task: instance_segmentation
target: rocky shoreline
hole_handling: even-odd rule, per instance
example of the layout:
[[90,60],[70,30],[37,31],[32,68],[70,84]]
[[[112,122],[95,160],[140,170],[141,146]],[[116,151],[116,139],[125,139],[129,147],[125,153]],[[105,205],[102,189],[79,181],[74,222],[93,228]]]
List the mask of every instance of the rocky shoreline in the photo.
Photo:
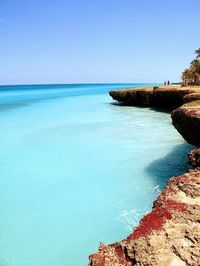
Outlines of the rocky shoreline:
[[135,89],[129,89],[117,91],[111,91],[110,94],[113,99],[127,105],[162,108],[168,109],[172,111],[172,122],[175,127],[188,143],[195,145],[198,148],[190,152],[188,156],[189,162],[193,169],[183,175],[169,179],[167,186],[161,193],[153,205],[152,211],[141,219],[139,226],[124,240],[108,245],[101,244],[97,253],[90,256],[89,261],[89,266],[131,266],[135,265],[139,266],[196,266],[200,265],[200,147],[200,117],[200,87],[190,87],[166,86],[164,87],[150,87]]

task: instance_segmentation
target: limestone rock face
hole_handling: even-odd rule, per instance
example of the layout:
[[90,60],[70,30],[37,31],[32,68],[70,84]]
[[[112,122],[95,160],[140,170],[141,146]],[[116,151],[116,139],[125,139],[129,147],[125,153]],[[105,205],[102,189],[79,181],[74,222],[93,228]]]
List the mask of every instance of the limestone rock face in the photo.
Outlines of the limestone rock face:
[[183,97],[188,94],[192,92],[192,90],[185,88],[179,89],[172,87],[166,89],[161,87],[157,88],[154,88],[153,93],[152,106],[160,107],[165,108],[172,110],[182,105],[183,103]]
[[176,108],[180,106],[184,103],[183,100],[184,96],[193,92],[193,89],[187,88],[188,87],[184,88],[166,87],[168,88],[162,87],[144,87],[146,88],[132,89],[128,89],[116,91],[110,91],[109,93],[110,95],[113,99],[128,105],[144,106],[159,107],[165,108],[172,109]]
[[153,91],[153,87],[149,87],[149,88],[131,89],[122,90],[118,91],[110,91],[109,93],[112,98],[127,105],[146,106],[150,106],[152,98]]
[[166,187],[155,202],[152,212],[143,217],[138,227],[125,239],[117,243],[109,245],[101,245],[98,252],[90,256],[89,266],[127,266],[131,265],[142,266],[184,266],[188,265],[195,266],[200,266],[200,180],[200,169],[195,169],[181,176],[170,179]]
[[173,111],[171,115],[173,124],[178,131],[188,143],[200,147],[200,101],[193,101],[195,102],[188,103]]
[[188,94],[183,97],[183,102],[186,103],[198,100],[200,100],[200,92],[198,93],[197,91],[196,93],[192,93]]

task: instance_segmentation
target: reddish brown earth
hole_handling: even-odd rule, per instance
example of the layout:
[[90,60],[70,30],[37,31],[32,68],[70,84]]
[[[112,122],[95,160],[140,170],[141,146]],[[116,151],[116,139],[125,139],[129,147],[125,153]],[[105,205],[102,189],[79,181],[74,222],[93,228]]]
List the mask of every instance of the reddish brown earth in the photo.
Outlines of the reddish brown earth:
[[[139,266],[200,266],[200,167],[200,148],[196,148],[188,154],[189,162],[194,169],[183,175],[169,179],[167,186],[161,193],[153,205],[152,211],[141,219],[140,223],[127,238],[116,243],[108,245],[101,244],[97,253],[94,254],[89,257],[89,266],[130,266],[134,265]],[[161,106],[170,109],[177,108],[172,113],[173,124],[185,139],[190,143],[200,147],[200,102],[195,100],[194,95],[198,88],[188,87],[184,88],[176,87],[168,87],[166,88],[144,88],[136,90],[123,90],[109,93],[113,98],[126,104],[149,106]],[[189,102],[180,107],[184,102]]]

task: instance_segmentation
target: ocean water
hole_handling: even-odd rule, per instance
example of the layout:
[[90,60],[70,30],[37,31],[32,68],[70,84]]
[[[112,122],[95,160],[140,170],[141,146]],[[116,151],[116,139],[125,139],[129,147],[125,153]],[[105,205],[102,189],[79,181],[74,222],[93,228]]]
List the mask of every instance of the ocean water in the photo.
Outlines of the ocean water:
[[100,242],[109,243],[125,238],[137,224],[142,215],[151,209],[153,201],[164,186],[170,176],[181,174],[188,168],[186,154],[192,147],[184,141],[171,124],[170,114],[166,112],[161,112],[148,108],[127,107],[114,104],[107,92],[111,89],[141,85],[143,84],[120,84],[80,85],[0,86],[0,266],[85,266],[88,262],[88,255],[96,251]]

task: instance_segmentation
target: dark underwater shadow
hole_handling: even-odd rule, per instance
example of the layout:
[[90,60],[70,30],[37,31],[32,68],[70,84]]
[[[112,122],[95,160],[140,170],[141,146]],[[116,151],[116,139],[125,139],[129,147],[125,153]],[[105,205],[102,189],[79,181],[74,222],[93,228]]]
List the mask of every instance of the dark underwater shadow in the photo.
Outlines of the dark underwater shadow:
[[123,102],[109,102],[111,103],[106,103],[113,106],[118,106],[119,107],[124,106],[128,107],[143,108],[150,108],[147,106],[141,106],[143,105],[139,106],[141,105],[136,106],[138,105],[133,105]]
[[0,113],[3,112],[17,108],[24,107],[24,106],[28,106],[28,104],[26,103],[12,103],[8,104],[0,104]]
[[119,106],[133,106],[131,105],[126,104],[128,103],[122,102],[111,102],[107,104],[110,104],[108,105]]
[[166,113],[170,115],[172,111],[173,110],[169,110],[169,108],[159,107],[150,107],[150,111],[151,110],[158,112]]
[[133,105],[123,102],[119,102],[115,101],[117,102],[112,102],[108,103],[109,105],[121,107],[122,106],[132,107],[141,108],[149,108],[149,109],[157,112],[161,112],[166,113],[170,115],[170,114],[172,110],[169,110],[169,108],[159,107],[153,107],[141,105]]
[[[56,96],[56,95],[52,97],[39,98],[33,99],[26,99],[15,101],[17,102],[0,103],[0,114],[4,112],[19,108],[26,107],[31,105],[35,103],[38,103],[47,101],[57,99],[69,97],[65,95],[60,95]],[[78,95],[74,95],[72,96],[76,96]]]
[[186,143],[182,143],[184,144],[177,145],[172,151],[162,158],[155,161],[146,167],[145,171],[155,180],[156,185],[160,185],[160,188],[163,188],[166,184],[169,178],[171,177],[180,175],[186,172],[190,169],[187,156],[188,152],[195,148],[191,145]]

